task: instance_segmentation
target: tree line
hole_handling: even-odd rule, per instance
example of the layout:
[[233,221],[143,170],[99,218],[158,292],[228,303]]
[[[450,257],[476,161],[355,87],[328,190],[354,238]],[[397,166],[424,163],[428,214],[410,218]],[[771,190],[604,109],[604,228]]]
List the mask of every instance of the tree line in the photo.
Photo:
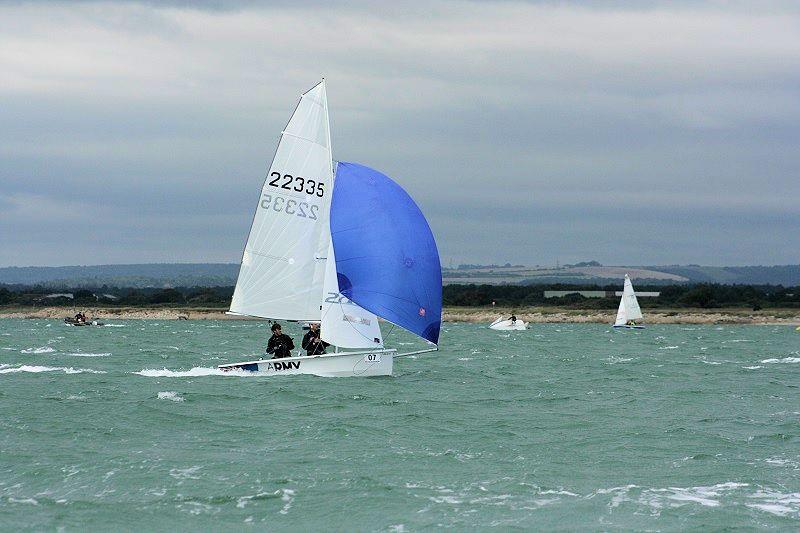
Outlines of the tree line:
[[229,305],[233,292],[233,286],[217,287],[138,288],[109,288],[104,286],[97,288],[64,288],[54,289],[50,287],[5,286],[0,285],[0,305],[13,306],[124,306],[128,307],[167,306],[225,307]]
[[[74,289],[65,287],[58,289],[40,286],[0,285],[0,306],[149,306],[228,307],[233,293],[233,286],[207,287],[145,288],[110,288],[106,286]],[[675,308],[684,307],[707,308],[724,307],[773,308],[800,308],[800,287],[788,287],[769,285],[742,285],[696,284],[695,285],[637,286],[637,292],[660,292],[660,296],[638,298],[642,308]],[[587,298],[577,293],[557,298],[544,298],[544,292],[550,290],[614,291],[620,290],[619,285],[494,285],[452,284],[443,286],[443,302],[445,306],[475,307],[496,305],[505,307],[548,306],[581,309],[614,309],[619,303],[619,297]]]
[[[757,310],[764,307],[783,308],[800,307],[800,287],[790,287],[763,285],[682,284],[653,286],[637,285],[636,292],[660,292],[659,297],[638,297],[641,308],[665,308],[688,307],[706,308],[725,307],[749,307]],[[611,294],[622,289],[619,285],[571,285],[563,284],[541,285],[458,285],[443,286],[443,300],[445,305],[474,307],[495,305],[510,307],[537,306],[569,307],[579,309],[615,309],[619,304],[620,297],[587,298],[579,294],[570,294],[562,297],[545,298],[544,291],[605,291]]]

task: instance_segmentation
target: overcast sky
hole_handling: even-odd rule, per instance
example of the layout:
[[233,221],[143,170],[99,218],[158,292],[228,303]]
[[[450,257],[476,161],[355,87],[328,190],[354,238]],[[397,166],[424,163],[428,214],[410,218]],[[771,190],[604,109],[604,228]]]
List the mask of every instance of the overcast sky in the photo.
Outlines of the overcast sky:
[[162,262],[238,262],[277,138],[302,93],[323,77],[327,78],[334,158],[366,164],[389,174],[409,191],[429,218],[444,262],[507,262],[542,265],[596,259],[605,264],[634,265],[688,263],[727,265],[800,263],[800,11],[797,2],[676,1],[474,2],[457,1],[393,2],[242,1],[199,2],[0,2],[0,266]]

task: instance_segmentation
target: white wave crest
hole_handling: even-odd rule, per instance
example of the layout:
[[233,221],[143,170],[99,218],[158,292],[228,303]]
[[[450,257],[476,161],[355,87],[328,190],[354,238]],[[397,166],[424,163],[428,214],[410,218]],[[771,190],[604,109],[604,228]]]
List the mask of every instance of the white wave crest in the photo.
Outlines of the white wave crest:
[[171,391],[163,391],[158,393],[158,399],[174,401],[175,402],[183,402],[184,398],[180,396],[177,392]]
[[22,365],[22,366],[10,368],[4,368],[0,369],[0,374],[26,372],[32,373],[53,372],[60,371],[69,374],[87,373],[100,374],[104,374],[107,372],[89,369],[78,369],[71,367],[54,367],[31,365]]
[[707,507],[717,507],[721,505],[721,498],[727,497],[733,492],[749,487],[746,483],[727,482],[709,486],[683,487],[653,488],[644,488],[632,485],[607,489],[598,489],[595,494],[613,494],[609,507],[615,508],[626,502],[632,502],[650,507],[656,515],[664,508],[679,507],[689,504],[696,504]]
[[222,371],[217,368],[203,367],[195,367],[190,370],[184,371],[175,371],[164,368],[159,370],[157,369],[145,369],[132,373],[147,377],[191,377],[214,376],[219,376],[236,375],[240,376],[253,375],[258,374],[238,370]]
[[781,363],[800,363],[800,357],[787,357],[782,359],[774,358],[762,360],[759,362],[768,364]]
[[750,507],[754,508],[779,516],[800,517],[800,493],[782,493],[769,489],[764,489],[758,491],[749,497],[759,502],[758,503],[746,504]]
[[21,353],[26,354],[36,354],[51,353],[56,351],[55,349],[49,346],[42,347],[32,348],[21,350]]
[[68,356],[81,357],[105,357],[113,355],[110,353],[85,353],[77,352],[75,353],[65,353],[64,355]]

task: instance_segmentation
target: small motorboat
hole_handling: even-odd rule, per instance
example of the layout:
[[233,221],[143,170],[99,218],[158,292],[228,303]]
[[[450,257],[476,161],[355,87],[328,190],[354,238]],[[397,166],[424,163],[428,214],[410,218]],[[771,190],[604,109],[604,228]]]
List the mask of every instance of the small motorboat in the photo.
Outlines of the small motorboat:
[[71,326],[100,326],[104,325],[104,324],[95,320],[83,320],[77,319],[73,317],[68,317],[64,319],[65,324]]

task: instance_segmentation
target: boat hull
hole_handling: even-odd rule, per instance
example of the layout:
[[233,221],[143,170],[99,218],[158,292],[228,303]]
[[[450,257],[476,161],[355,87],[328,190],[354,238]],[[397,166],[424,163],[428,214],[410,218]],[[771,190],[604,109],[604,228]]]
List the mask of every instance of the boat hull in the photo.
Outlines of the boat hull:
[[78,321],[73,318],[65,318],[64,323],[69,326],[102,326],[103,323],[96,321]]
[[612,325],[613,328],[618,329],[645,329],[645,326],[641,325]]
[[373,351],[351,352],[261,360],[221,365],[217,368],[223,371],[236,371],[253,372],[267,376],[276,375],[313,375],[325,377],[362,377],[387,376],[392,374],[393,366],[393,360],[396,350],[377,350]]
[[491,324],[488,328],[495,330],[504,331],[527,330],[527,323],[521,320],[517,320],[513,324],[511,320],[504,320],[498,319]]

